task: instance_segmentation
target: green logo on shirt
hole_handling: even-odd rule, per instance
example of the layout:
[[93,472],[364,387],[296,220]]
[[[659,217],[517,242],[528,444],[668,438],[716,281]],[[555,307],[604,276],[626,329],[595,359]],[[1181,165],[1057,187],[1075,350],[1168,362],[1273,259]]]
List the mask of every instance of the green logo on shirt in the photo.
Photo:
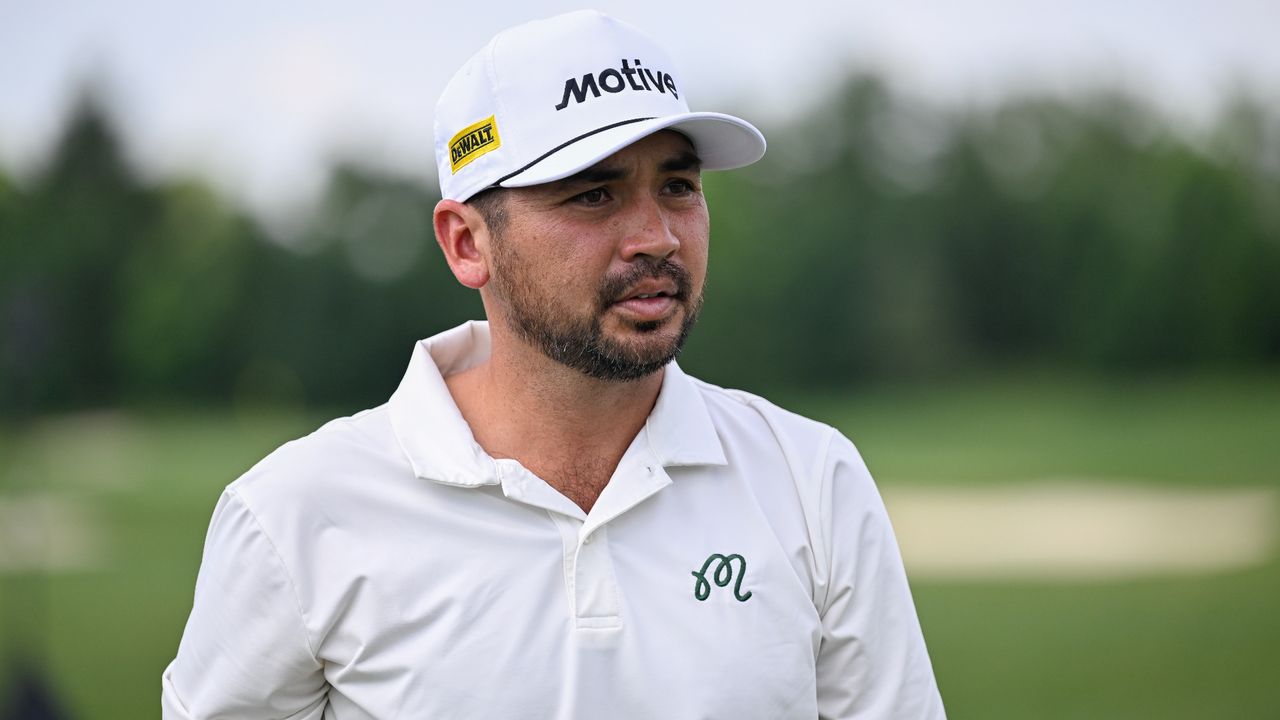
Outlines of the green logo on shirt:
[[[694,590],[695,598],[700,601],[704,601],[709,597],[711,590],[711,584],[706,577],[708,571],[714,563],[718,563],[712,573],[712,581],[719,587],[727,587],[731,581],[734,582],[733,593],[735,598],[741,602],[745,602],[752,596],[752,592],[741,593],[741,586],[746,570],[746,561],[742,555],[734,554],[726,556],[717,553],[710,555],[704,563],[700,571],[693,571],[692,575],[696,578]],[[738,562],[735,582],[735,571],[734,560]]]

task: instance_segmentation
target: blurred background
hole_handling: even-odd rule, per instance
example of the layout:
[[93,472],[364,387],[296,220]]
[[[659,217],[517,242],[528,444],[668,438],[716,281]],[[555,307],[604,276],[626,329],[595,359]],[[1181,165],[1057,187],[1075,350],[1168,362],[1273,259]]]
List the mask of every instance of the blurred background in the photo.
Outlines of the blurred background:
[[[771,142],[766,160],[747,170],[707,176],[713,238],[707,309],[681,363],[710,382],[749,389],[835,425],[855,440],[881,485],[899,534],[942,693],[952,718],[1280,717],[1274,648],[1280,645],[1280,73],[1280,7],[1268,1],[840,3],[807,0],[752,6],[718,0],[684,5],[596,3],[661,39],[681,67],[693,109],[726,109],[756,121]],[[399,381],[414,341],[481,314],[477,298],[454,282],[432,241],[429,213],[438,197],[430,142],[434,100],[455,68],[501,27],[577,7],[563,2],[415,3],[165,3],[143,0],[0,2],[0,718],[138,718],[158,715],[159,675],[175,651],[190,604],[205,529],[219,490],[271,449],[333,417],[382,403]]]

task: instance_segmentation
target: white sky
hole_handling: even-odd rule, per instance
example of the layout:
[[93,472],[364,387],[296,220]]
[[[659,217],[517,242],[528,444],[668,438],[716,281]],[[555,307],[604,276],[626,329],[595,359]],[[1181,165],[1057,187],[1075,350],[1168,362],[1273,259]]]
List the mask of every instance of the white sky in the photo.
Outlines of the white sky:
[[[304,201],[323,185],[324,169],[336,151],[434,181],[430,126],[435,99],[456,67],[503,26],[584,6],[556,0],[456,2],[230,0],[195,2],[164,0],[0,0],[0,161],[10,172],[29,173],[49,147],[79,81],[93,74],[107,80],[131,155],[148,172],[164,175],[198,172],[260,211]],[[1243,79],[1272,101],[1280,94],[1280,7],[1276,0],[1014,0],[963,1],[885,0],[850,2],[803,0],[753,5],[743,0],[625,3],[606,0],[594,5],[642,28],[665,44],[684,74],[694,109],[729,109],[767,126],[801,111],[850,66],[878,68],[910,92],[948,100],[984,101],[1021,87],[1067,92],[1074,88],[1118,81],[1146,93],[1178,116],[1195,122],[1209,118],[1221,97]]]

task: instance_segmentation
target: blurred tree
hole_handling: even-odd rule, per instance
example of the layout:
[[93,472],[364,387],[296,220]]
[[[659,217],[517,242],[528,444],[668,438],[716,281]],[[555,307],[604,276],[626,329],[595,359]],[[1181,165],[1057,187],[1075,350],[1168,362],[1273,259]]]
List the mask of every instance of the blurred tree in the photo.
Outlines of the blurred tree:
[[20,264],[18,238],[19,208],[23,201],[20,191],[4,173],[0,170],[0,407],[9,407],[8,414],[15,414],[23,411],[29,400],[25,393],[20,395],[19,388],[27,386],[35,370],[32,346],[38,344],[28,304],[23,296],[25,292],[20,286],[24,272]]
[[121,268],[152,222],[156,209],[155,197],[137,182],[124,161],[121,148],[95,88],[81,94],[47,167],[22,199],[6,231],[6,258],[2,279],[8,369],[0,383],[0,401],[16,402],[22,396],[41,408],[100,404],[118,400],[119,364],[113,353],[118,327],[119,290],[117,283]]
[[380,403],[395,389],[414,342],[466,319],[482,317],[477,296],[456,283],[435,245],[430,217],[437,198],[416,184],[349,163],[337,167],[314,221],[294,250],[267,242],[255,243],[245,293],[235,326],[240,329],[239,347],[244,359],[243,395],[261,395],[260,384],[281,382],[311,400],[360,408]]
[[157,210],[152,223],[138,234],[131,252],[118,266],[115,331],[111,348],[119,369],[122,388],[128,398],[154,400],[166,396],[225,398],[237,375],[239,358],[233,351],[241,330],[233,320],[243,302],[244,282],[256,240],[251,223],[228,208],[204,185],[188,181],[168,184],[157,191]]

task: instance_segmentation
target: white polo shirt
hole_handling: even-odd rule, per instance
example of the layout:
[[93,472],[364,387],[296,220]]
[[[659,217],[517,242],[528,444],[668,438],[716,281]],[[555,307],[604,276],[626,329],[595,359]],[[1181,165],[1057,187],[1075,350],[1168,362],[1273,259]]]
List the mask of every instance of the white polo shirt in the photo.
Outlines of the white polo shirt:
[[490,353],[487,324],[469,323],[419,343],[402,383],[386,405],[326,424],[310,436],[284,445],[227,488],[213,513],[190,617],[176,657],[163,674],[164,718],[430,718],[634,718],[674,720],[704,718],[943,718],[943,710],[889,520],[868,472],[851,443],[831,428],[782,410],[757,397],[699,382],[669,364],[655,407],[589,514],[512,459],[493,459],[476,443],[442,378],[481,363]]

